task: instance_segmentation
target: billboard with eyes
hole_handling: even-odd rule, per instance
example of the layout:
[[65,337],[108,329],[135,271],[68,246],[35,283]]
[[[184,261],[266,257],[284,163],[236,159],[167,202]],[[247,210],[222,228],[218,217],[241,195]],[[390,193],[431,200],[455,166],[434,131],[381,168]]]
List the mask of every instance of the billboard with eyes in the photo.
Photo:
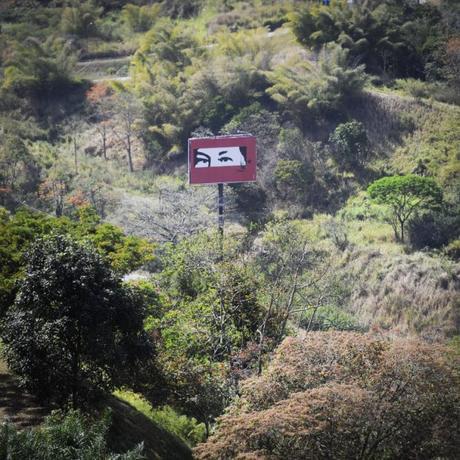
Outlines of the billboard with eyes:
[[212,184],[227,183],[252,182],[256,180],[256,137],[247,135],[233,135],[231,136],[221,136],[202,138],[193,138],[188,140],[189,184]]

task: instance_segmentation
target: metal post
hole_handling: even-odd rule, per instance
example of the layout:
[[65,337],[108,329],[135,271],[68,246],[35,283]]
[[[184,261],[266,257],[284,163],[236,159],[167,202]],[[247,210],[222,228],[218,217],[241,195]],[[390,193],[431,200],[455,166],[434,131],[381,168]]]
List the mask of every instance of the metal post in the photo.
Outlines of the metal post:
[[218,187],[218,223],[220,248],[221,258],[223,258],[223,249],[224,227],[224,184],[219,182]]

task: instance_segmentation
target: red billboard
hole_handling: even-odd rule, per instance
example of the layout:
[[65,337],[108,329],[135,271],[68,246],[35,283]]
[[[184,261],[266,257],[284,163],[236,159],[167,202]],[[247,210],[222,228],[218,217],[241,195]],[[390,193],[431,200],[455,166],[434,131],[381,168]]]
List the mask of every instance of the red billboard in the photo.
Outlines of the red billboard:
[[254,136],[242,135],[233,135],[229,136],[221,136],[202,138],[193,138],[188,140],[188,160],[189,184],[207,184],[251,182],[256,180],[256,139]]

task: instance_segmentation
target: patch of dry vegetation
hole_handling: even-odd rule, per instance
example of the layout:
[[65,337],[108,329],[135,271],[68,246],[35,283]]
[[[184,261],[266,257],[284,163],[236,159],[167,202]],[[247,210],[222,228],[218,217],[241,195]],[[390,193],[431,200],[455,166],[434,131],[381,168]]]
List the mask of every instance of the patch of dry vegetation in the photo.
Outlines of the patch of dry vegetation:
[[198,459],[230,458],[245,459],[274,459],[297,458],[308,459],[335,458],[339,459],[360,458],[454,458],[459,446],[459,397],[458,376],[447,361],[448,349],[416,340],[400,339],[392,340],[367,334],[328,332],[309,333],[303,340],[288,338],[279,346],[267,370],[261,377],[249,379],[243,384],[241,397],[220,420],[217,431],[210,439],[194,451]]
[[344,259],[342,269],[350,278],[354,280],[349,305],[350,310],[357,316],[358,320],[367,325],[373,325],[389,329],[395,329],[404,334],[418,333],[425,337],[436,338],[457,334],[460,326],[460,303],[458,294],[460,289],[460,265],[437,257],[433,257],[422,253],[393,255],[384,254],[374,250],[358,249],[348,253]]

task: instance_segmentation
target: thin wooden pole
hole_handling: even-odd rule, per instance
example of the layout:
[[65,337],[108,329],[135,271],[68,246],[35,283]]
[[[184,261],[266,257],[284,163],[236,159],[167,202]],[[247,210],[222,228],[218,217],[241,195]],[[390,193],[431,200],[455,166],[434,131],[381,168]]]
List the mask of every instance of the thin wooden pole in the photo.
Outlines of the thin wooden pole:
[[220,252],[220,256],[223,260],[223,250],[224,228],[224,184],[219,182],[218,187],[218,226],[219,234]]

